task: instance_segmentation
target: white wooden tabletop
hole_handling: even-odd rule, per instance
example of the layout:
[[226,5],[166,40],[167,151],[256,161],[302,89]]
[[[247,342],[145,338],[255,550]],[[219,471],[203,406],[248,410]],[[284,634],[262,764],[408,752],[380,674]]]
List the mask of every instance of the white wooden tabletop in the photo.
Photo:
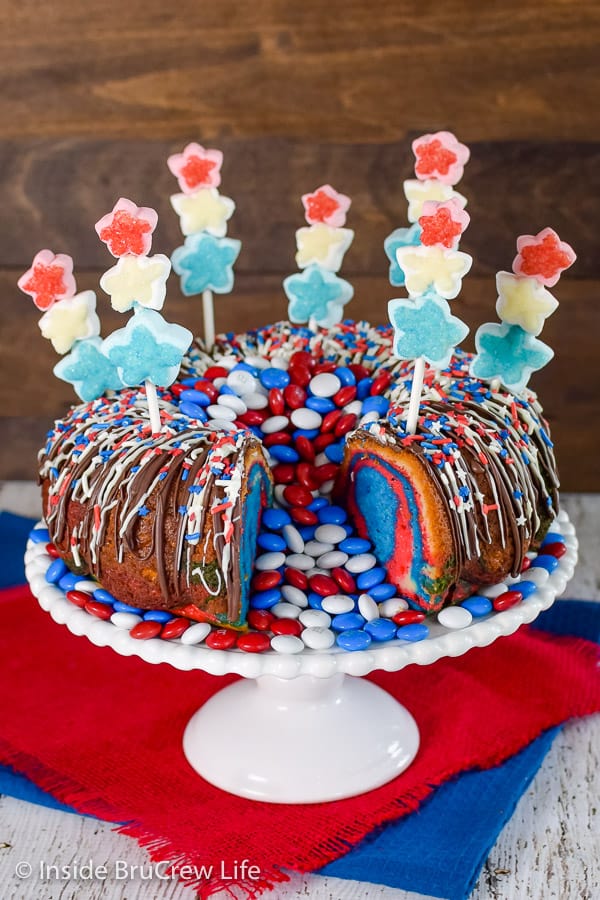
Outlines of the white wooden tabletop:
[[[600,715],[568,724],[558,736],[541,768],[491,852],[470,900],[597,900],[600,896]],[[117,834],[109,825],[81,816],[51,810],[0,795],[0,882],[5,900],[195,900],[194,890],[177,882],[165,881],[155,876],[148,881],[148,857],[133,839]],[[576,528],[580,543],[580,564],[568,591],[570,598],[600,600],[600,555],[597,548],[600,529],[600,495],[567,495],[562,501]],[[424,896],[370,884],[317,876],[296,877],[263,897],[268,900],[421,900]],[[0,483],[0,508],[32,516],[39,515],[38,489],[30,483]],[[101,879],[41,880],[41,866],[73,867],[91,862],[95,867],[106,866],[108,877]],[[18,878],[18,863],[28,863],[33,869],[30,877]],[[127,878],[116,878],[116,873],[127,873]],[[225,894],[218,894],[216,900],[225,900]]]

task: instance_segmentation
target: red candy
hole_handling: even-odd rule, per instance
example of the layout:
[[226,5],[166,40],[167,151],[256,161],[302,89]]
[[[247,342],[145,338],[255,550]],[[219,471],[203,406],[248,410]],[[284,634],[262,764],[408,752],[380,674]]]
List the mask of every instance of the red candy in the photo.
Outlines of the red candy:
[[493,606],[496,611],[502,611],[510,608],[520,603],[522,599],[522,595],[519,591],[513,590],[509,590],[495,598],[492,602]]
[[339,467],[334,463],[326,463],[316,468],[316,475],[320,485],[327,481],[336,477]]
[[161,623],[159,622],[149,620],[140,622],[131,629],[130,633],[131,637],[140,640],[147,640],[158,636],[161,632],[163,627]]
[[269,631],[274,620],[274,615],[267,610],[252,609],[248,612],[247,619],[249,626],[258,631]]
[[287,618],[285,619],[276,619],[272,622],[271,629],[272,633],[278,635],[285,634],[299,636],[304,628],[298,620]]
[[329,412],[325,415],[322,421],[321,428],[321,432],[325,433],[333,431],[337,423],[342,416],[341,410],[337,409]]
[[248,410],[243,414],[238,416],[239,421],[249,426],[260,426],[270,415],[264,410]]
[[531,565],[531,561],[528,557],[524,557],[521,568],[521,572],[523,572],[529,569]]
[[363,366],[359,364],[354,363],[347,366],[347,367],[352,373],[356,379],[357,382],[365,378],[370,377],[371,372]]
[[565,554],[567,549],[565,544],[558,541],[544,545],[541,551],[544,554],[553,556],[556,558],[561,558]]
[[83,609],[87,603],[91,600],[91,596],[88,593],[81,591],[76,590],[66,591],[66,598],[75,605]]
[[330,361],[325,361],[315,365],[313,374],[315,375],[323,373],[329,373],[333,372],[337,366],[336,362]]
[[292,484],[295,480],[295,466],[291,464],[279,464],[272,468],[273,477],[278,484]]
[[314,367],[315,361],[312,355],[306,351],[296,351],[291,355],[289,363],[290,367],[299,365],[307,368],[310,370]]
[[84,607],[86,611],[100,619],[107,620],[112,616],[113,610],[111,606],[94,600],[88,600]]
[[333,434],[330,433],[326,434],[321,434],[317,436],[313,442],[313,447],[315,452],[318,453],[322,452],[329,445],[334,442],[335,438]]
[[342,416],[338,421],[334,429],[334,435],[339,438],[345,435],[354,428],[358,420],[357,414],[350,413]]
[[297,507],[289,510],[290,515],[294,522],[301,525],[316,525],[318,522],[318,516],[311,510],[301,507]]
[[268,399],[269,405],[272,411],[273,415],[283,415],[285,408],[284,396],[282,392],[279,388],[272,388],[269,392]]
[[315,450],[312,443],[304,436],[300,436],[296,439],[295,446],[297,451],[303,459],[311,463],[315,461]]
[[250,633],[240,634],[237,639],[237,647],[245,652],[256,653],[262,652],[270,648],[270,639],[266,634],[259,632],[248,632]]
[[347,385],[339,390],[332,398],[333,402],[339,407],[342,407],[351,402],[356,396],[356,387],[353,385]]
[[307,366],[298,364],[290,364],[288,372],[293,383],[303,388],[305,388],[309,383],[312,377],[310,370]]
[[209,379],[214,380],[221,377],[225,378],[229,375],[229,371],[225,368],[217,365],[213,365],[206,370],[204,374],[205,378]]
[[393,616],[393,620],[398,626],[422,622],[426,617],[424,612],[413,610],[403,610]]
[[268,447],[275,445],[290,444],[292,441],[292,436],[286,432],[273,432],[275,433],[268,434],[263,437],[263,444]]
[[457,238],[462,234],[463,228],[462,224],[454,220],[451,215],[450,210],[446,208],[438,208],[434,215],[424,215],[419,218],[419,224],[421,227],[421,243],[426,246],[430,246],[441,245],[447,248],[453,248]]
[[280,573],[276,571],[264,571],[256,574],[252,579],[252,588],[256,591],[270,590],[280,584],[282,577]]
[[296,384],[288,384],[283,392],[284,400],[288,407],[292,410],[298,409],[304,407],[307,396],[306,392],[303,388]]
[[190,627],[190,621],[182,617],[178,617],[171,620],[164,625],[161,632],[161,638],[166,640],[178,638]]
[[322,596],[331,596],[338,593],[339,589],[338,585],[334,579],[325,575],[316,574],[309,579],[309,584],[312,591]]
[[56,559],[60,556],[59,552],[56,547],[53,543],[48,543],[45,547],[45,552],[51,557]]
[[383,371],[376,377],[371,386],[370,395],[373,396],[380,394],[389,386],[391,379],[389,372]]
[[301,590],[306,590],[308,586],[308,580],[306,575],[303,571],[289,567],[285,569],[284,576],[286,582]]
[[236,643],[237,633],[229,629],[221,628],[219,629],[213,629],[208,635],[205,642],[207,646],[213,649],[218,649],[225,650],[230,648]]
[[206,394],[212,402],[216,402],[219,396],[219,392],[212,382],[207,379],[201,379],[196,381],[193,388]]
[[347,570],[340,567],[336,567],[331,570],[331,575],[339,587],[341,589],[347,593],[356,593],[357,587],[354,578]]
[[283,492],[284,499],[292,506],[307,507],[313,500],[312,493],[306,488],[299,485],[288,485]]
[[299,483],[310,491],[316,490],[319,486],[321,482],[317,474],[315,467],[306,462],[302,462],[297,465],[296,470],[297,479]]

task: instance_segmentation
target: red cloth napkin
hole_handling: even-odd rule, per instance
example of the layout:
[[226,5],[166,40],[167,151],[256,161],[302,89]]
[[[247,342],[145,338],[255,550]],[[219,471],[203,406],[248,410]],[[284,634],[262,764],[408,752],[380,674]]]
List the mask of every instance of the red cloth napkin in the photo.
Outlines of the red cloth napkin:
[[[349,800],[304,806],[263,804],[233,797],[207,784],[188,767],[180,745],[185,724],[198,706],[232,679],[177,671],[166,665],[149,665],[136,658],[125,658],[74,636],[43,613],[26,588],[15,588],[0,594],[0,644],[4,688],[0,696],[0,762],[14,767],[60,800],[83,812],[123,824],[120,829],[146,846],[153,859],[213,867],[213,878],[188,879],[204,898],[233,884],[234,861],[247,859],[261,870],[261,878],[237,882],[251,897],[288,876],[280,869],[312,871],[337,858],[378,826],[416,809],[435,787],[465,769],[493,767],[512,755],[550,726],[600,709],[598,646],[578,639],[552,637],[525,629],[457,659],[444,659],[428,667],[410,666],[399,673],[376,673],[370,678],[403,702],[415,716],[421,732],[422,748],[410,768],[388,785]],[[243,735],[238,750],[243,758]]]

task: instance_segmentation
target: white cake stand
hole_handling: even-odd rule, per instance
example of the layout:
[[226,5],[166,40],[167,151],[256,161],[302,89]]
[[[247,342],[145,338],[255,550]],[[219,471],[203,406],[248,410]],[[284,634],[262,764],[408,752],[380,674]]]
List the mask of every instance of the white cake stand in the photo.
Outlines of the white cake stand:
[[165,663],[185,671],[197,669],[216,675],[237,674],[244,678],[219,691],[192,716],[183,734],[183,750],[190,764],[204,779],[231,793],[251,799],[277,803],[307,803],[328,801],[353,796],[385,784],[406,769],[417,753],[419,742],[418,728],[411,714],[385,691],[361,677],[375,670],[397,671],[410,664],[428,665],[445,656],[458,657],[472,648],[484,646],[534,620],[540,612],[550,607],[572,576],[577,558],[577,539],[566,513],[561,512],[550,530],[562,532],[567,549],[556,568],[532,595],[508,610],[493,613],[459,630],[450,630],[430,621],[430,637],[416,644],[395,640],[351,653],[336,647],[326,651],[305,649],[294,656],[268,651],[255,655],[235,649],[218,650],[155,638],[143,641],[132,638],[126,630],[91,615],[68,601],[64,592],[44,579],[51,560],[42,544],[29,542],[25,558],[27,579],[42,608],[77,636],[85,636],[97,646],[108,646],[123,656],[135,655],[150,663]]

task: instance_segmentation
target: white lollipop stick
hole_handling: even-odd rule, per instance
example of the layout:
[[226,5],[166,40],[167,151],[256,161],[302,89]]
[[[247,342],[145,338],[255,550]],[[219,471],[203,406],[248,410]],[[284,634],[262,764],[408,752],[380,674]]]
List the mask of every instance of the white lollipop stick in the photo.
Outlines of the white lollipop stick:
[[162,430],[162,425],[156,389],[156,387],[153,382],[147,379],[144,383],[148,406],[148,410],[153,434],[159,434]]
[[413,379],[407,421],[407,432],[415,435],[417,428],[419,409],[425,370],[425,361],[423,357],[419,357],[415,361],[413,373]]
[[310,316],[308,323],[308,328],[313,331],[316,332],[318,331],[318,325],[315,317],[314,316]]
[[214,304],[212,291],[206,290],[202,292],[203,313],[204,333],[204,341],[207,352],[212,350],[215,340]]

